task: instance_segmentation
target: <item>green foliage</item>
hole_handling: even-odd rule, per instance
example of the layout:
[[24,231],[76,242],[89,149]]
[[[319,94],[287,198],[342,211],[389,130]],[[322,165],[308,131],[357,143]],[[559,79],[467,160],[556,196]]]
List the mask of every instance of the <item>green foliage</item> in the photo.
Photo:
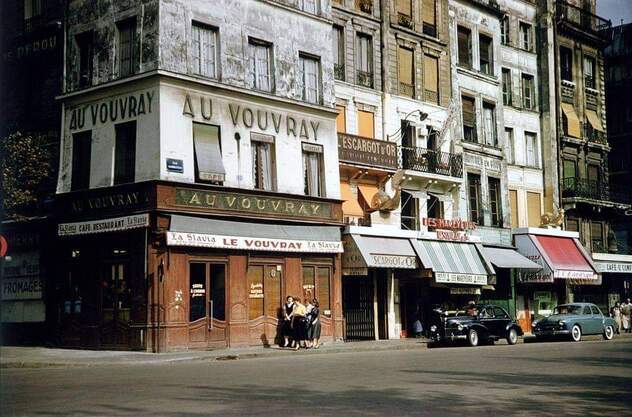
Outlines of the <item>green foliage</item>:
[[2,198],[3,218],[9,218],[18,219],[35,215],[42,202],[51,183],[52,169],[50,148],[48,144],[48,140],[44,135],[22,133],[18,131],[4,138],[0,144],[0,166],[2,173]]

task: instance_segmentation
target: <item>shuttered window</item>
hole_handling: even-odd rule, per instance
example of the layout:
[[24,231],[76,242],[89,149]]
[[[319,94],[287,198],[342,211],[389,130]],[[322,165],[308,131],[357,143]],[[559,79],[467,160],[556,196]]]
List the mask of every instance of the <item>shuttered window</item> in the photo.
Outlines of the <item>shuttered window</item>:
[[399,80],[400,86],[399,90],[400,94],[409,97],[414,97],[413,72],[413,51],[407,48],[399,47],[398,50],[399,72]]
[[497,146],[496,121],[495,107],[493,104],[485,102],[483,105],[483,124],[485,140],[485,144],[492,146]]
[[337,132],[342,133],[346,133],[346,109],[344,106],[336,105],[336,109],[338,112],[337,119],[336,117],[336,122]]
[[424,55],[424,75],[423,73],[424,80],[425,100],[437,104],[439,103],[439,96],[438,73],[438,59],[434,57],[428,55]]
[[502,68],[502,83],[503,105],[512,105],[512,87],[511,70],[507,68]]
[[135,72],[136,27],[136,17],[117,23],[118,31],[118,43],[119,75],[122,77],[129,76]]
[[535,102],[534,76],[526,74],[522,74],[522,84],[523,106],[526,109],[533,109]]
[[517,190],[509,190],[510,205],[511,215],[511,227],[514,228],[519,227],[520,222],[518,208],[517,194]]
[[501,190],[500,179],[491,177],[490,177],[488,179],[489,200],[491,219],[491,225],[497,227],[502,227],[503,223],[502,209]]
[[480,225],[484,224],[482,220],[481,201],[481,180],[479,175],[475,174],[467,173],[468,187],[468,196],[469,202],[470,220]]
[[212,78],[217,78],[217,73],[216,63],[217,61],[217,30],[197,23],[193,23],[192,28],[192,67],[193,73]]
[[525,132],[526,152],[526,165],[530,167],[539,167],[539,160],[538,156],[539,154],[538,150],[537,137],[535,133]]
[[269,135],[265,135],[257,133],[251,133],[252,167],[254,189],[273,191],[276,189],[275,178],[275,158],[274,137]]
[[471,68],[472,64],[471,53],[471,32],[469,29],[459,26],[457,31],[458,33],[458,65],[464,67]]
[[591,244],[593,252],[605,252],[604,235],[603,237],[604,228],[603,223],[599,222],[591,222]]
[[324,196],[323,158],[323,148],[321,145],[317,145],[306,143],[302,143],[303,153],[304,188],[305,195],[317,197]]
[[515,150],[513,130],[512,128],[505,128],[506,146],[506,154],[507,162],[511,164],[515,163]]
[[407,16],[412,17],[412,1],[410,0],[397,0],[396,2],[397,12]]
[[422,0],[422,17],[424,25],[428,25],[436,28],[436,0]]
[[368,111],[358,110],[357,114],[358,122],[358,135],[364,137],[370,138],[374,138],[374,113]]
[[463,131],[464,139],[465,141],[476,142],[476,134],[475,111],[475,103],[474,99],[466,96],[462,96],[462,109]]
[[492,38],[481,34],[480,33],[479,37],[480,71],[485,74],[493,75],[493,55]]
[[577,165],[576,161],[565,159],[563,161],[563,179],[571,178],[575,178],[577,174]]
[[528,222],[528,227],[537,227],[540,225],[541,211],[541,197],[540,193],[527,192],[527,200]]

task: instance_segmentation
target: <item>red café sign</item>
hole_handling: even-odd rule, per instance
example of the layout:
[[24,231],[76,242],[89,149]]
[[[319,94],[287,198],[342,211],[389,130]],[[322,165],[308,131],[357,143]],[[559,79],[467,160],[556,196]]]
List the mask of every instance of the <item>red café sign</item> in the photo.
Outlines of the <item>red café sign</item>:
[[441,240],[460,241],[467,241],[468,239],[467,231],[476,229],[476,222],[458,219],[447,220],[449,219],[427,218],[422,218],[422,224],[428,227],[436,230],[437,238]]

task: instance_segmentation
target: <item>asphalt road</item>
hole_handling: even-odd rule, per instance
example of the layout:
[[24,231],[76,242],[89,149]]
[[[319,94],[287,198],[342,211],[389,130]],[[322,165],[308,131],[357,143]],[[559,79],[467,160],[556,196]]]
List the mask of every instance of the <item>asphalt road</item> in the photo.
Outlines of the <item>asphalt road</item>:
[[379,416],[418,415],[431,416],[454,415],[464,416],[513,415],[529,416],[556,415],[580,415],[619,416],[632,415],[632,340],[533,343],[510,346],[503,344],[475,348],[457,347],[400,351],[339,353],[225,361],[204,361],[155,365],[101,366],[76,368],[2,369],[0,379],[0,411],[2,415],[216,415],[288,416],[292,415]]

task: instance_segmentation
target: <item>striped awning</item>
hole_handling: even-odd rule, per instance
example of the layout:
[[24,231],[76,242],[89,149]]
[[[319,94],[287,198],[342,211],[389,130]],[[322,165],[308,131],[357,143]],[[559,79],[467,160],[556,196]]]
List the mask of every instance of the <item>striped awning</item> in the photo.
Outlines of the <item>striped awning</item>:
[[488,275],[495,273],[493,268],[489,262],[485,259],[482,253],[482,248],[479,248],[477,244],[434,240],[420,240],[412,239],[411,243],[424,268],[430,269],[434,272],[436,282],[441,283],[467,284],[484,285],[488,284]]

